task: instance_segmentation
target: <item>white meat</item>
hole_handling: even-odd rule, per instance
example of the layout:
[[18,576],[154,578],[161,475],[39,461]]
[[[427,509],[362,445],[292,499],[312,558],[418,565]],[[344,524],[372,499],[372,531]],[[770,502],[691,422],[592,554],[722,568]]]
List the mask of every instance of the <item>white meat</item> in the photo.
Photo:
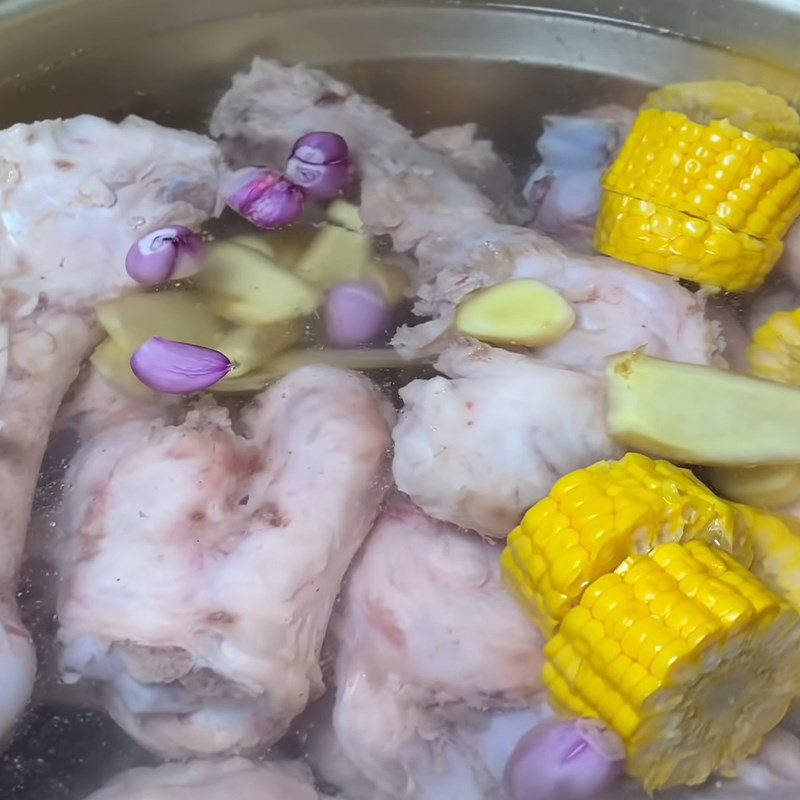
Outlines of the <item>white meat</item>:
[[543,132],[535,144],[541,160],[526,183],[523,194],[534,210],[534,227],[590,251],[592,233],[602,194],[601,177],[616,157],[633,123],[635,112],[617,105],[605,105],[575,115],[547,115],[542,119]]
[[235,757],[223,761],[213,762],[196,761],[180,764],[167,764],[154,768],[134,768],[121,773],[101,789],[91,795],[87,800],[225,800],[230,797],[239,800],[320,800],[308,769],[299,762],[271,762],[253,763],[242,758]]
[[475,536],[429,518],[406,501],[397,500],[380,519],[352,571],[335,625],[337,695],[333,715],[333,736],[323,734],[314,749],[318,766],[329,781],[345,783],[349,793],[363,795],[368,787],[390,798],[482,800],[499,796],[499,777],[506,756],[537,715],[529,707],[541,705],[542,643],[534,627],[510,597],[500,579],[498,563],[499,548]]
[[542,353],[543,358],[571,366],[598,367],[609,353],[644,346],[651,355],[706,364],[716,347],[715,330],[704,320],[704,297],[691,294],[671,278],[617,263],[608,258],[571,256],[554,241],[532,230],[499,223],[497,208],[471,184],[461,178],[447,159],[418,142],[384,110],[322,72],[256,59],[248,73],[238,75],[212,115],[211,134],[222,138],[227,155],[237,163],[255,158],[278,164],[298,136],[311,130],[332,130],[346,137],[361,176],[361,214],[371,231],[391,235],[396,251],[413,251],[418,261],[416,314],[435,317],[432,322],[400,330],[393,344],[409,355],[440,347],[457,303],[474,289],[513,277],[534,277],[560,290],[574,306],[579,320],[572,332]]
[[92,307],[97,300],[125,290],[132,284],[124,269],[125,253],[140,231],[167,223],[195,226],[218,209],[217,183],[221,162],[216,146],[204,136],[167,129],[132,116],[118,125],[93,117],[16,125],[0,134],[0,685],[0,737],[6,734],[24,706],[34,678],[35,658],[28,634],[20,624],[15,599],[16,585],[39,467],[57,409],[98,337]]
[[233,432],[227,413],[208,400],[189,413],[183,425],[171,426],[157,420],[132,421],[104,432],[81,448],[68,474],[64,517],[68,539],[63,559],[59,612],[63,670],[67,680],[93,679],[102,682],[110,714],[136,739],[153,750],[171,757],[241,752],[276,741],[306,704],[324,691],[318,655],[341,579],[377,514],[388,480],[391,411],[367,378],[321,365],[297,370],[260,395],[243,415],[244,436]]
[[430,515],[489,536],[505,538],[526,510],[545,495],[560,476],[598,460],[622,455],[605,430],[605,382],[594,376],[540,362],[529,357],[485,345],[456,345],[449,347],[438,359],[437,367],[446,377],[414,381],[399,392],[405,404],[394,432],[395,452],[393,467],[396,484]]

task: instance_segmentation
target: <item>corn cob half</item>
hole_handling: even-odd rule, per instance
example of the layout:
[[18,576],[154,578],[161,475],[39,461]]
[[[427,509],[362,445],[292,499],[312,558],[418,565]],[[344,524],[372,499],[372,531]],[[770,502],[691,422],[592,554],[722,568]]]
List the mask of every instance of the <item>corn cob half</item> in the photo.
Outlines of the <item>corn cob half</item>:
[[800,115],[784,98],[767,92],[764,88],[733,81],[695,81],[668,85],[649,93],[642,108],[680,111],[695,122],[704,125],[716,120],[727,119],[734,126],[757,136],[774,146],[794,151],[800,150]]
[[507,583],[545,635],[552,635],[567,612],[578,603],[585,588],[606,573],[613,571],[631,554],[646,552],[659,543],[689,539],[701,539],[733,552],[747,565],[751,561],[750,545],[744,531],[737,528],[737,520],[730,505],[717,497],[689,472],[664,461],[656,461],[632,452],[618,461],[603,461],[569,474],[556,483],[549,494],[526,513],[519,527],[510,533],[500,563]]
[[783,99],[742,83],[713,81],[670,85],[649,95],[618,157],[603,179],[604,194],[595,229],[595,248],[603,253],[648,269],[731,291],[751,291],[759,287],[782,252],[781,240],[800,213],[800,161],[793,151],[800,143],[800,115]]
[[722,225],[730,230],[761,238],[781,239],[800,212],[800,160],[795,154],[739,129],[724,119],[700,125],[679,112],[650,109],[640,113],[618,157],[603,179],[603,187],[618,194],[636,197]]
[[699,218],[654,202],[606,190],[603,196],[594,234],[594,246],[599,252],[648,269],[731,291],[752,291],[760,286],[782,253],[783,245],[777,240],[756,238],[744,233],[732,231],[718,223]]
[[756,751],[764,734],[781,721],[800,681],[800,617],[724,550],[700,541],[660,544],[647,554],[628,557],[611,573],[599,577],[586,588],[578,605],[567,612],[557,634],[546,644],[543,677],[557,711],[603,720],[627,742],[627,772],[641,779],[648,791],[675,785],[701,783],[713,772],[733,774],[739,761]]

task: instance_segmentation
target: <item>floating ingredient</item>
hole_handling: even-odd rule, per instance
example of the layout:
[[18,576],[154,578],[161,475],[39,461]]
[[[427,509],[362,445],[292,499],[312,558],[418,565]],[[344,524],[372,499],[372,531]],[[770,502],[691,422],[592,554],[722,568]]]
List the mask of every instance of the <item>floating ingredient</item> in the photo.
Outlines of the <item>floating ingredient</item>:
[[138,379],[131,369],[130,361],[132,353],[124,349],[111,338],[107,338],[95,348],[90,360],[92,364],[104,378],[130,396],[143,399],[154,398],[154,393]]
[[528,511],[517,528],[509,534],[508,544],[501,557],[501,566],[507,582],[543,633],[550,635],[557,629],[564,617],[577,603],[588,585],[599,577],[616,569],[629,556],[647,551],[664,542],[701,539],[733,551],[744,563],[749,564],[749,542],[729,504],[719,499],[690,472],[666,462],[631,453],[618,461],[602,461],[564,476],[553,487],[547,496]]
[[223,379],[235,366],[224,354],[212,349],[188,343],[154,337],[140,346],[130,359],[130,366],[133,373],[144,385],[157,392],[169,394],[189,394],[207,389]]
[[96,308],[99,322],[108,334],[122,349],[130,354],[145,342],[155,336],[189,342],[208,347],[214,347],[225,329],[223,323],[215,318],[209,302],[201,293],[194,291],[165,290],[151,293],[141,293],[129,294],[113,300],[99,304]]
[[398,306],[405,296],[408,288],[408,279],[405,272],[399,267],[393,264],[379,261],[372,261],[364,270],[364,279],[372,282],[380,287],[386,299],[392,307]]
[[130,248],[126,257],[126,270],[131,277],[138,282],[147,285],[154,285],[189,275],[198,269],[202,261],[205,249],[200,237],[188,228],[181,226],[172,226],[155,230],[139,238]]
[[623,744],[617,735],[595,720],[570,719],[566,720],[548,720],[540,724],[523,736],[508,759],[504,773],[504,781],[510,800],[593,800],[599,793],[613,785],[621,774],[625,752]]
[[323,290],[342,282],[362,279],[368,266],[372,263],[373,253],[372,236],[333,225],[326,224],[318,231],[294,266],[294,270],[298,276]]
[[233,375],[211,389],[212,391],[229,392],[233,393],[258,391],[271,382],[295,370],[305,366],[321,364],[358,371],[381,369],[401,369],[420,363],[404,359],[393,348],[327,349],[308,348],[304,349],[289,350],[275,356],[266,367],[240,377]]
[[800,523],[717,498],[687,470],[631,453],[618,462],[601,462],[563,477],[546,498],[527,511],[500,558],[504,580],[547,639],[542,676],[554,708],[560,714],[602,720],[626,742],[628,772],[643,781],[647,791],[703,781],[713,772],[727,773],[757,749],[764,734],[777,725],[796,694],[800,671],[800,535]]
[[228,242],[218,242],[210,247],[204,269],[194,277],[196,285],[209,295],[209,301],[215,312],[235,323],[245,325],[265,325],[311,314],[321,302],[321,293],[288,269],[283,269],[262,253],[250,247]]
[[337,134],[329,132],[313,132],[303,136],[295,143],[286,168],[286,177],[305,191],[308,196],[318,200],[332,199],[339,195],[348,182],[350,167],[349,151],[346,141]]
[[800,464],[767,464],[748,467],[710,467],[704,470],[704,475],[708,482],[722,495],[732,500],[768,509],[777,509],[797,501],[800,497]]
[[257,227],[267,229],[279,228],[294,222],[301,216],[304,208],[305,196],[303,190],[279,173],[269,170],[254,168],[246,168],[237,171],[226,178],[223,189],[227,205]]
[[706,125],[715,120],[726,119],[733,125],[767,141],[774,146],[794,151],[800,150],[800,115],[784,98],[771,94],[762,88],[738,82],[720,81],[703,81],[672,84],[649,93],[642,108],[680,111],[696,123]]
[[747,352],[747,359],[753,374],[765,379],[800,387],[800,308],[793,311],[778,311],[769,316],[767,320],[755,330],[752,342]]
[[800,462],[800,390],[760,379],[712,367],[669,362],[649,357],[637,352],[622,354],[611,359],[606,371],[608,391],[607,425],[611,435],[628,446],[676,461],[709,466],[726,466]]
[[753,291],[760,286],[777,261],[783,249],[782,238],[800,214],[800,160],[792,150],[800,141],[800,117],[785,101],[755,87],[722,82],[670,86],[651,95],[614,163],[603,178],[603,199],[596,223],[594,245],[598,251],[635,265],[729,291]]
[[358,207],[343,200],[336,200],[328,206],[327,213],[327,217],[331,223],[348,229],[357,232],[362,232],[364,227]]
[[800,672],[800,616],[729,554],[703,541],[661,544],[648,553],[627,558],[616,571],[601,577],[585,589],[579,604],[566,615],[557,634],[545,646],[546,661],[542,674],[554,707],[563,713],[603,720],[626,742],[628,773],[642,781],[647,792],[672,786],[700,784],[714,772],[731,773],[744,758],[757,751],[764,735],[779,723],[796,695]]
[[260,327],[236,327],[223,334],[216,342],[215,348],[224,353],[236,365],[231,377],[239,376],[263,367],[278,353],[296,344],[301,335],[301,325],[297,320],[291,320]]
[[349,281],[337,284],[328,290],[325,302],[325,325],[329,341],[335,347],[348,348],[361,347],[375,343],[387,332],[391,324],[391,310],[384,294],[378,286],[368,281]]
[[503,282],[471,294],[460,306],[456,314],[455,327],[459,332],[483,341],[499,344],[534,346],[543,346],[555,342],[569,331],[575,323],[576,315],[569,303],[557,292],[544,284],[531,279],[519,279]]

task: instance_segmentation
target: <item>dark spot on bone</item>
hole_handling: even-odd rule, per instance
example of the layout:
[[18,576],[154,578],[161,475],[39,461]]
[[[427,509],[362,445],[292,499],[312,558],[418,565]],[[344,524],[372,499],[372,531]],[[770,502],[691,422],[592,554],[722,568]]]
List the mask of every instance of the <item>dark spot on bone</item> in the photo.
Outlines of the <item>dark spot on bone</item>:
[[316,99],[315,104],[317,106],[326,106],[340,104],[345,101],[346,97],[333,92],[324,92]]
[[205,618],[207,622],[216,624],[231,625],[236,622],[236,617],[230,613],[222,610],[208,613]]
[[269,502],[264,504],[257,514],[258,518],[263,520],[273,527],[287,527],[290,521],[289,518],[285,516],[277,504],[273,502]]
[[190,521],[197,523],[200,523],[206,520],[206,515],[204,511],[200,510],[196,510],[191,513],[189,517]]
[[75,168],[75,164],[69,160],[59,159],[54,162],[54,166],[58,169],[63,171],[67,171]]

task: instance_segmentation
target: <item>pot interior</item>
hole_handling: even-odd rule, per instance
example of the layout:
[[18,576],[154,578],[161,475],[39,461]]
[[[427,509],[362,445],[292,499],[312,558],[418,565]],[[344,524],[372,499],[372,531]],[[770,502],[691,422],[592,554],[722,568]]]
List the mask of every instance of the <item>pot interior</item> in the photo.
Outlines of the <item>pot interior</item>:
[[[511,6],[470,4],[446,6],[377,3],[358,5],[325,3],[280,9],[280,3],[233,2],[227,16],[193,0],[172,0],[165,11],[156,3],[87,1],[37,6],[32,10],[0,21],[0,125],[90,112],[118,120],[131,112],[171,126],[203,130],[210,111],[235,72],[257,55],[322,66],[390,109],[401,122],[419,134],[438,126],[475,121],[523,179],[533,161],[543,114],[573,111],[612,102],[635,107],[650,87],[668,82],[697,79],[743,79],[796,99],[800,82],[790,69],[697,40],[677,36],[629,22],[621,24],[591,15],[592,4],[583,3],[585,14]],[[0,758],[0,796],[6,800],[79,800],[109,777],[125,768],[154,762],[101,713],[57,704],[44,693],[19,727],[11,748]],[[30,588],[42,577],[35,559],[28,561],[22,608],[39,629],[55,631],[48,608]],[[56,481],[63,465],[56,447],[42,485]],[[303,743],[290,739],[286,746],[301,756]]]

